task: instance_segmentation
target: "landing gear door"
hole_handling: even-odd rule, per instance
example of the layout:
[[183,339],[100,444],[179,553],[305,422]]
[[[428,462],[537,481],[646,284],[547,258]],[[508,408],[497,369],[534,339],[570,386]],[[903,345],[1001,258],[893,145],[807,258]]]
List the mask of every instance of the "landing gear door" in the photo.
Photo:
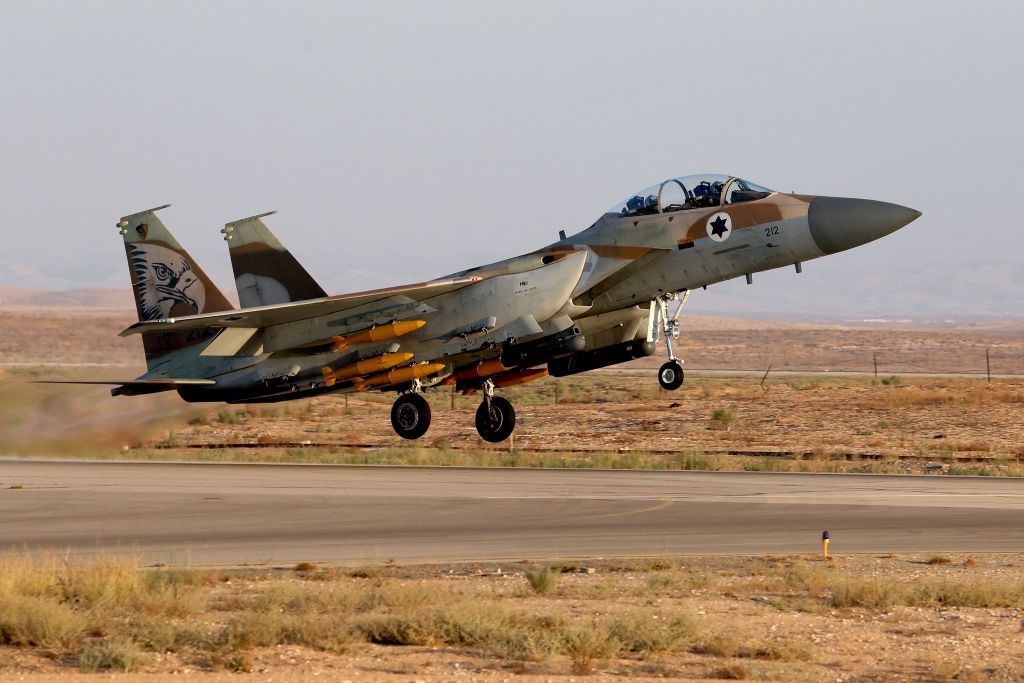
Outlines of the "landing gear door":
[[660,329],[661,327],[660,312],[657,302],[653,299],[650,303],[650,307],[648,319],[647,336],[646,338],[647,342],[656,343],[660,338]]

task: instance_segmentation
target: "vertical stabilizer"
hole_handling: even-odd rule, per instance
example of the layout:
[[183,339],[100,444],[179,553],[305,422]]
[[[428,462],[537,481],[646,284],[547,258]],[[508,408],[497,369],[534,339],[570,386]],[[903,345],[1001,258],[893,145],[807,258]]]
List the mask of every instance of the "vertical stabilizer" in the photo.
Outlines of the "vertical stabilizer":
[[241,308],[287,303],[325,297],[326,293],[291,253],[274,235],[261,219],[277,212],[266,213],[227,223],[222,231],[229,246],[229,251]]
[[[122,217],[118,224],[124,241],[139,319],[143,321],[229,310],[233,308],[221,292],[167,229],[155,213],[168,205]],[[173,333],[146,333],[142,335],[148,364],[170,352],[206,341],[215,334],[215,329]]]

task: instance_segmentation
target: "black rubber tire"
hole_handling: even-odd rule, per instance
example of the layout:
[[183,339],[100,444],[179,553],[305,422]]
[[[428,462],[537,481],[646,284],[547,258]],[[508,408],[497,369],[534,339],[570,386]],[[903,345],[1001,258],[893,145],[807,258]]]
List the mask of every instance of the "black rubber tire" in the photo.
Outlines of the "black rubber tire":
[[506,440],[513,432],[515,425],[515,411],[511,403],[505,399],[497,396],[491,398],[489,402],[485,399],[477,409],[475,422],[478,433],[485,440],[492,443],[496,443]]
[[658,373],[658,381],[662,388],[668,390],[676,390],[683,384],[684,378],[684,374],[682,366],[676,361],[669,361],[662,365]]
[[428,430],[431,423],[431,410],[428,402],[419,394],[406,394],[399,397],[393,405],[391,413],[391,421],[395,432],[402,438],[411,440],[421,438]]

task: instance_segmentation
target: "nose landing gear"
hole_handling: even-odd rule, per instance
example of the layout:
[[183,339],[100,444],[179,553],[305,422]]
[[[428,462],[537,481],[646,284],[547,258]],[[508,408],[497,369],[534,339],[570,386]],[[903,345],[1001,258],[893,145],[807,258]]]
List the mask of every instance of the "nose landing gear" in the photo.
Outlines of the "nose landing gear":
[[661,387],[667,390],[676,390],[683,384],[684,378],[684,371],[679,361],[675,360],[670,360],[662,365],[658,374],[658,380]]
[[[689,290],[684,290],[681,296],[677,293],[673,292],[662,294],[651,302],[650,326],[647,340],[656,342],[663,331],[669,360],[660,367],[658,375],[658,380],[661,387],[667,390],[676,390],[682,385],[684,380],[683,361],[675,356],[672,341],[680,338],[680,327],[679,318],[689,296]],[[679,300],[674,313],[670,318],[668,311],[668,301]]]
[[420,438],[428,431],[431,421],[431,410],[429,404],[420,393],[407,393],[399,397],[393,405],[391,413],[391,420],[394,430],[400,437],[411,440]]
[[480,437],[489,442],[496,443],[503,441],[511,435],[515,426],[515,411],[510,401],[498,396],[494,396],[494,384],[490,379],[483,383],[484,398],[476,412],[475,424]]

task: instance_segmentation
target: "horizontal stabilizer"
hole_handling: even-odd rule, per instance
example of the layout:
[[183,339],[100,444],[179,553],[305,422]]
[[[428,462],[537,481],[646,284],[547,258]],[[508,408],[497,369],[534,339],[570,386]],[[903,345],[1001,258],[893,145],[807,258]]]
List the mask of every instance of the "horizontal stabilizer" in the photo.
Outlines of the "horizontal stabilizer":
[[120,385],[111,390],[111,395],[138,395],[173,390],[180,387],[197,386],[211,386],[216,384],[215,380],[194,378],[157,378],[159,379],[113,380],[39,380],[33,383],[46,384],[110,385]]

